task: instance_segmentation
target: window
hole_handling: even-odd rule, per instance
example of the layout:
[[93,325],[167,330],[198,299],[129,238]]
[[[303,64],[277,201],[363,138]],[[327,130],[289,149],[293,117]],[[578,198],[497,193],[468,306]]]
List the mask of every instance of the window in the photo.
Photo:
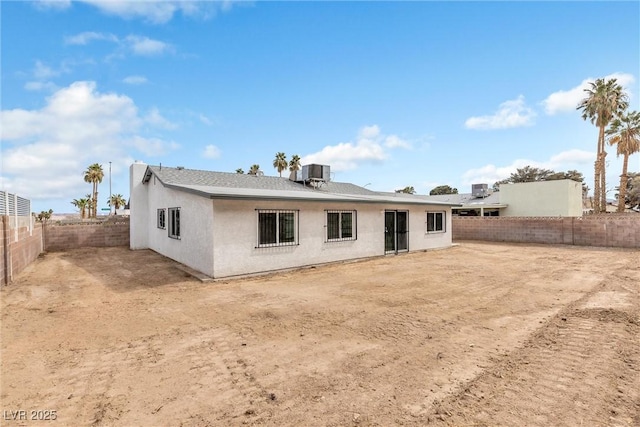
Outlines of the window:
[[427,212],[427,233],[434,232],[445,232],[445,212]]
[[166,227],[166,214],[165,209],[158,209],[157,212],[157,227],[160,229],[165,229]]
[[265,247],[295,245],[298,243],[297,238],[297,223],[298,211],[290,210],[258,210],[258,247]]
[[336,211],[328,210],[326,213],[326,229],[327,233],[326,236],[327,241],[333,241],[356,240],[356,211]]
[[168,236],[171,238],[180,239],[180,207],[170,208],[168,210],[169,221],[168,230]]

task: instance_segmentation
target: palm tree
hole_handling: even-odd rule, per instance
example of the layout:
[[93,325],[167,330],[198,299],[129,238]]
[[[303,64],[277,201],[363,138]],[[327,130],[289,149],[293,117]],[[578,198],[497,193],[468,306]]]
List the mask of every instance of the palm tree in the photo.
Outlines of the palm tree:
[[281,152],[277,152],[275,158],[273,162],[273,167],[276,168],[281,178],[282,174],[282,171],[286,169],[288,164],[287,162],[285,153]]
[[628,159],[630,155],[640,152],[640,112],[635,111],[621,115],[611,122],[610,126],[605,133],[609,136],[608,143],[617,146],[617,156],[623,155],[622,173],[620,176],[620,182],[618,198],[618,212],[624,212],[625,206],[628,175]]
[[248,174],[253,175],[257,175],[260,169],[260,166],[257,164],[255,164],[251,166],[248,172]]
[[293,155],[291,160],[289,163],[289,169],[292,173],[301,169],[301,161],[300,157],[296,154],[294,155]]
[[587,93],[587,97],[582,100],[576,109],[582,110],[582,118],[585,120],[589,119],[592,124],[596,125],[599,129],[596,160],[594,164],[594,202],[593,207],[595,213],[606,211],[606,182],[605,159],[606,155],[605,146],[605,129],[615,116],[628,108],[628,97],[619,83],[613,78],[608,80],[602,79],[598,79],[594,82],[590,82],[590,88],[583,90]]
[[87,169],[83,172],[85,182],[92,183],[92,206],[93,210],[92,214],[90,208],[90,214],[89,216],[94,218],[97,216],[98,194],[98,184],[101,183],[104,176],[104,172],[101,164],[95,163],[87,167]]
[[244,174],[244,170],[241,168],[237,168],[235,172],[238,174]]
[[79,198],[81,199],[75,199],[69,203],[73,205],[78,208],[81,215],[81,218],[84,219],[86,215],[87,199],[83,198]]
[[110,200],[108,200],[108,205],[110,206],[114,206],[116,210],[120,208],[122,206],[126,205],[126,201],[121,194],[116,194],[111,196]]

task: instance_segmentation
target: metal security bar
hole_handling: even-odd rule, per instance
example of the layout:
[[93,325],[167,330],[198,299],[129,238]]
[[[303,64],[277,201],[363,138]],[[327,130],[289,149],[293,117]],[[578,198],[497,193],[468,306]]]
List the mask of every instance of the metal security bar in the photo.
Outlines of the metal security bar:
[[257,209],[257,247],[261,248],[265,247],[288,246],[297,245],[299,232],[298,229],[298,220],[299,210],[273,210]]
[[353,210],[326,210],[326,222],[325,226],[326,230],[326,242],[357,240],[357,211]]

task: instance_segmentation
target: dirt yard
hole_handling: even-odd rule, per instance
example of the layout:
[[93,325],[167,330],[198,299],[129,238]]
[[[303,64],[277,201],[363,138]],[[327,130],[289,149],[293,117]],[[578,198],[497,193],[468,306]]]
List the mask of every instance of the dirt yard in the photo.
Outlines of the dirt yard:
[[[26,269],[12,284],[1,289],[2,308],[1,425],[112,426],[225,426],[229,425],[362,426],[640,426],[640,250],[464,243],[451,249],[401,255],[235,280],[202,283],[179,270],[175,263],[150,251],[105,248],[46,254]],[[56,421],[33,421],[48,416]]]

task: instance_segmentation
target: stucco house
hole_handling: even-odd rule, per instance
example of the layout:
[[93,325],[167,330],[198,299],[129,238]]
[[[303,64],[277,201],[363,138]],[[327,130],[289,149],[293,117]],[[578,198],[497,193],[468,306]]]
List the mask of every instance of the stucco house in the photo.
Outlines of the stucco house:
[[411,195],[378,193],[352,184],[329,181],[328,166],[314,165],[303,166],[293,179],[267,176],[193,170],[180,167],[151,166],[137,162],[130,167],[130,249],[151,249],[214,278],[241,275],[398,253],[450,247],[452,243],[451,222],[451,203],[425,200]]

